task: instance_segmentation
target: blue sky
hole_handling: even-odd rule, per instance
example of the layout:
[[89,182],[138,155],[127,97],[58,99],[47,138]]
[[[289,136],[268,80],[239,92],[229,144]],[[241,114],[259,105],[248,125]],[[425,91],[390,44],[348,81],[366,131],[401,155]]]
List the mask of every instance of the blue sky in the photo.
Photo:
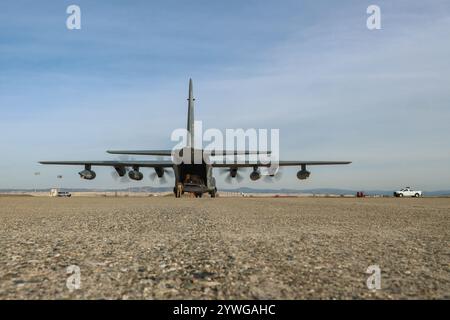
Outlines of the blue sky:
[[[224,128],[280,128],[281,158],[308,160],[348,159],[354,162],[351,166],[313,168],[311,179],[305,182],[296,180],[294,169],[287,169],[281,181],[272,184],[244,182],[242,186],[303,188],[330,187],[364,189],[392,189],[407,185],[427,190],[450,189],[450,153],[449,146],[450,126],[450,3],[446,1],[298,1],[139,1],[13,1],[2,4],[0,14],[0,188],[67,187],[118,187],[107,168],[97,169],[98,179],[89,182],[78,179],[78,167],[45,167],[36,163],[40,160],[98,160],[115,158],[103,152],[108,149],[171,148],[170,136],[172,129],[185,126],[188,77],[194,78],[197,119],[202,119],[205,127]],[[382,14],[382,30],[370,31],[366,28],[366,8],[371,4],[380,5]],[[80,5],[82,14],[82,29],[70,31],[66,28],[66,7],[71,4]],[[134,186],[153,184],[148,179],[128,184]],[[37,171],[42,173],[37,177],[32,174]]]

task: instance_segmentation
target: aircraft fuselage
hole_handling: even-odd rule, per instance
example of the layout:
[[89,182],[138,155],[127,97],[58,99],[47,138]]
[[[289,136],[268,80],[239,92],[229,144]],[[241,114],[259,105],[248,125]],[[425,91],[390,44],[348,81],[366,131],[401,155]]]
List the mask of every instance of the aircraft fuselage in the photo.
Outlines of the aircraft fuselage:
[[181,183],[183,187],[183,192],[189,192],[195,194],[198,198],[204,193],[208,193],[212,196],[215,196],[217,190],[215,180],[212,173],[212,167],[204,162],[201,164],[187,164],[183,163],[178,165],[174,165],[175,179],[174,192],[176,195],[176,189],[178,184]]

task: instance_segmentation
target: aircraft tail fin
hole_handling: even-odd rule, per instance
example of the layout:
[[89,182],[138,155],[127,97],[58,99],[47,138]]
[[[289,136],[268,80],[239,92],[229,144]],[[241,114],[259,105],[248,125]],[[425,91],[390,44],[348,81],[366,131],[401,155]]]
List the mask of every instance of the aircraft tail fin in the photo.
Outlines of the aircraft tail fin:
[[195,99],[193,96],[193,83],[191,78],[189,81],[189,89],[188,104],[188,108],[187,129],[188,133],[187,142],[187,146],[190,147],[194,147],[194,103]]

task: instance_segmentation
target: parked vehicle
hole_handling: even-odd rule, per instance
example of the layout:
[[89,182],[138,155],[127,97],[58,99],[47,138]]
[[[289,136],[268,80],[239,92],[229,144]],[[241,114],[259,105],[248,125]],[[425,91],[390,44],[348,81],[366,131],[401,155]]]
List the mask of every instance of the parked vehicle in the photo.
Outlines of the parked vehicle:
[[54,188],[50,190],[50,196],[55,197],[71,197],[71,193],[69,192],[59,191],[58,189]]
[[71,193],[69,192],[58,192],[57,198],[58,197],[71,197]]
[[395,191],[394,194],[395,197],[421,197],[422,195],[422,191],[412,190],[409,186],[398,191]]

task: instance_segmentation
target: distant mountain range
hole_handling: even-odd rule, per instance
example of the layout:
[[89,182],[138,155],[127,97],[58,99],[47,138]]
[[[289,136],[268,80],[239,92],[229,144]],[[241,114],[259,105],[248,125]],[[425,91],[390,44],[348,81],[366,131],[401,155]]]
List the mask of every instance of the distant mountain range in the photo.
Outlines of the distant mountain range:
[[[219,189],[219,191],[226,192],[258,193],[290,194],[332,194],[345,195],[356,194],[356,192],[361,190],[356,190],[332,188],[321,188],[297,190],[298,189],[259,189],[244,187],[239,188],[231,188]],[[138,187],[114,189],[98,189],[94,188],[90,189],[86,188],[60,188],[60,191],[81,192],[146,192],[150,193],[167,192],[171,192],[173,188],[167,187],[159,187],[145,186],[143,187]],[[435,191],[424,191],[423,194],[427,196],[450,196],[450,190],[439,190]],[[393,194],[393,190],[363,190],[368,195],[387,195],[389,196]],[[0,189],[0,193],[23,192],[34,192],[36,189]],[[37,189],[36,192],[45,192],[50,191],[50,188],[46,189]]]

